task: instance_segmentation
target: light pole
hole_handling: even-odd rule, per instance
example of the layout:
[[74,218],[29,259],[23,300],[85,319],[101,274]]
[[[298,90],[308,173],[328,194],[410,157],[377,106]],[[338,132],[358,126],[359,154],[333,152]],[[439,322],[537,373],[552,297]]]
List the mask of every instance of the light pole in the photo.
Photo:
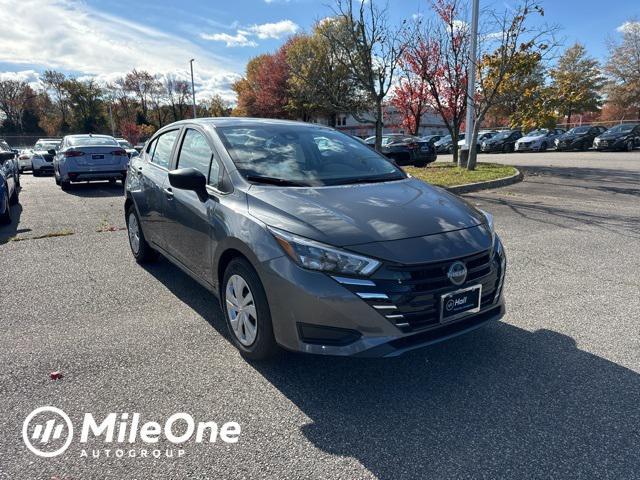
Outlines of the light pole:
[[475,120],[475,89],[477,61],[477,43],[478,27],[479,5],[479,0],[473,0],[470,44],[468,81],[467,90],[467,102],[465,140],[463,150],[467,153],[463,153],[461,158],[464,164],[468,163],[469,153],[471,149],[472,136]]
[[195,119],[197,115],[196,112],[196,106],[195,89],[194,84],[193,65],[194,59],[190,59],[191,80],[192,91],[193,105],[193,118]]

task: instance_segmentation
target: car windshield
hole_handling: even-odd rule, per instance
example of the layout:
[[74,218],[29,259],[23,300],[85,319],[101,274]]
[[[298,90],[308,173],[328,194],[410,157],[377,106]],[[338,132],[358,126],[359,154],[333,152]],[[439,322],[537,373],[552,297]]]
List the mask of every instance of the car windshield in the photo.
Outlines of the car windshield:
[[633,124],[625,124],[623,125],[618,125],[613,127],[608,130],[608,133],[619,133],[630,132],[636,126]]
[[117,141],[120,146],[124,148],[129,148],[129,149],[133,148],[131,144],[128,141],[124,140],[119,140]]
[[590,127],[586,126],[581,126],[583,127],[575,127],[571,129],[566,133],[570,134],[581,134],[586,133],[588,132]]
[[396,180],[407,178],[405,174],[396,166],[376,152],[350,137],[341,133],[326,129],[298,126],[264,124],[266,125],[217,127],[217,131],[237,169],[248,181],[259,183],[274,184],[284,186],[310,186],[335,185]]
[[395,135],[391,136],[383,136],[382,141],[382,145],[384,146],[401,141],[404,137],[400,135]]
[[99,136],[77,136],[75,137],[69,137],[68,143],[72,146],[118,146],[118,144],[113,137]]
[[39,142],[34,145],[34,150],[39,151],[47,151],[51,149],[55,150],[58,146],[60,142]]
[[542,136],[547,134],[549,130],[545,129],[537,129],[539,130],[534,130],[526,134],[526,136],[531,137]]
[[512,133],[511,131],[504,131],[502,132],[501,132],[492,137],[492,139],[499,140],[505,139],[509,137]]

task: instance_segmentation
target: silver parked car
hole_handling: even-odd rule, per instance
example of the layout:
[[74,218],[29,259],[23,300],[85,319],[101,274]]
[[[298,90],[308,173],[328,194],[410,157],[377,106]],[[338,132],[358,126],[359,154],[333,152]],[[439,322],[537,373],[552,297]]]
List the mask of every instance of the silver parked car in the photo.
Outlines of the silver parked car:
[[22,153],[19,157],[19,166],[32,170],[34,176],[38,176],[42,174],[49,174],[53,173],[53,163],[54,153],[52,152],[58,149],[62,139],[52,138],[41,138],[36,143],[33,148]]
[[129,158],[133,156],[137,156],[139,153],[131,144],[129,141],[123,138],[116,138],[116,140],[121,147],[126,151]]
[[262,359],[277,351],[277,346],[308,353],[349,356],[391,356],[466,332],[502,317],[505,310],[502,294],[507,260],[500,240],[494,231],[492,217],[458,197],[409,176],[381,154],[349,136],[327,127],[302,123],[260,119],[218,118],[181,121],[164,127],[151,138],[140,156],[132,158],[126,183],[124,210],[131,250],[137,262],[151,261],[160,253],[218,296],[235,346],[248,358]]
[[108,180],[112,182],[125,179],[129,161],[127,153],[112,136],[102,135],[84,134],[86,135],[73,135],[65,136],[54,158],[54,171],[56,183],[64,190],[68,189],[72,182],[80,182],[100,180]]
[[545,151],[549,148],[555,147],[555,139],[564,134],[565,130],[557,128],[553,129],[542,128],[531,131],[527,133],[522,137],[516,141],[514,148],[515,152],[536,151],[540,152]]

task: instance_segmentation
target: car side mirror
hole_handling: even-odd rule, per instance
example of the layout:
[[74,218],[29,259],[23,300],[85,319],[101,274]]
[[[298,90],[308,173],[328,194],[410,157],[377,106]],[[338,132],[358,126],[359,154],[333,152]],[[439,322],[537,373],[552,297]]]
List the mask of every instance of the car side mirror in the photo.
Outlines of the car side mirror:
[[204,174],[194,168],[183,168],[171,171],[168,173],[170,185],[175,188],[194,191],[201,199],[207,195],[206,184],[207,186],[207,180]]
[[51,149],[46,152],[51,155],[56,155],[56,151],[53,149]]

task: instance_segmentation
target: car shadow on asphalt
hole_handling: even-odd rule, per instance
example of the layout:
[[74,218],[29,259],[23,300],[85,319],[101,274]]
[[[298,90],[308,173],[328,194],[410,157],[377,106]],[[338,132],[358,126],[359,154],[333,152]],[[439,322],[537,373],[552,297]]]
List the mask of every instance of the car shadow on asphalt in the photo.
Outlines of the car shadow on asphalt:
[[[500,322],[463,336],[391,359],[362,359],[313,356],[284,352],[274,361],[250,364],[310,419],[301,430],[311,444],[329,454],[356,459],[377,478],[392,480],[422,478],[634,478],[640,470],[640,374],[580,349],[572,338],[549,330],[529,331]],[[229,341],[229,335],[216,297],[167,261],[163,259],[145,268],[183,302],[191,307]]]
[[466,336],[410,353],[400,358],[376,360],[327,358],[296,355],[295,360],[264,365],[256,364],[255,368],[311,420],[302,431],[311,444],[330,454],[355,458],[378,479],[442,478],[633,478],[640,470],[640,417],[638,403],[640,396],[640,375],[607,360],[578,349],[572,338],[549,330],[530,332],[501,322]]
[[89,198],[108,197],[124,197],[124,188],[120,182],[113,184],[106,182],[90,182],[88,183],[72,183],[66,193],[76,196]]
[[0,245],[7,243],[11,239],[21,232],[19,228],[20,219],[23,209],[22,205],[20,203],[11,206],[11,210],[12,222],[7,225],[0,225]]

